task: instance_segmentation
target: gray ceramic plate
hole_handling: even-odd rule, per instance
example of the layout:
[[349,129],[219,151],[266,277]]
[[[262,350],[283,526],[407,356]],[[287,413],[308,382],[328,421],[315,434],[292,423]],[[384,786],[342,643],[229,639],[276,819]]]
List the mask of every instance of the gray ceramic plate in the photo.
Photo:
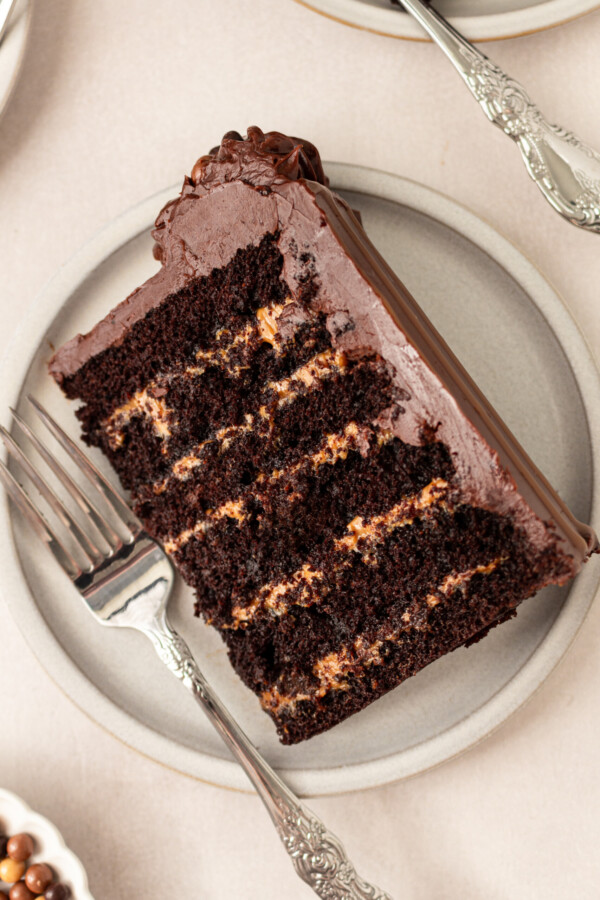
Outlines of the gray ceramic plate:
[[[401,178],[358,167],[328,164],[333,183],[363,214],[366,229],[577,516],[598,522],[598,489],[593,495],[594,461],[600,459],[600,393],[598,376],[582,338],[557,296],[536,269],[494,229],[444,196]],[[490,732],[529,697],[564,653],[587,612],[596,588],[599,568],[592,562],[569,588],[548,590],[522,606],[518,615],[472,648],[457,650],[332,731],[290,749],[279,745],[269,719],[231,670],[218,634],[193,618],[191,592],[180,582],[172,601],[174,625],[184,634],[211,681],[259,747],[297,791],[311,795],[359,789],[406,777],[454,756]],[[18,517],[1,501],[4,540],[0,550],[5,600],[31,647],[54,680],[88,714],[129,745],[168,766],[219,785],[246,789],[246,780],[187,693],[158,662],[149,643],[137,634],[102,629],[89,615],[64,577],[22,528]],[[85,331],[157,267],[151,255],[150,226],[161,205],[177,192],[173,187],[118,218],[61,269],[41,297],[6,358],[0,378],[0,411],[15,403],[26,414],[25,392],[33,392],[74,435],[78,432],[73,412],[44,369],[52,348],[79,331]]]
[[27,39],[29,32],[32,13],[32,0],[19,0],[13,10],[7,31],[0,45],[0,115],[4,109],[9,99],[16,82],[24,55]]
[[[494,40],[520,36],[563,24],[598,8],[598,0],[438,0],[434,6],[466,37],[472,41]],[[389,0],[296,0],[301,4],[332,19],[366,30],[393,37],[414,40],[428,40],[419,24],[410,16],[392,8]]]

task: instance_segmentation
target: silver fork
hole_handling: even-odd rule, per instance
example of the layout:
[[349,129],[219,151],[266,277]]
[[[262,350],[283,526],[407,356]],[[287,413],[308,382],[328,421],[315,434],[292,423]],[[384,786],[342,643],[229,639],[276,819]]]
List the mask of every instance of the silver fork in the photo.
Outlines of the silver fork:
[[[529,174],[552,207],[571,223],[592,232],[600,232],[600,154],[567,129],[550,123],[530,98],[524,87],[505,73],[491,60],[469,42],[434,9],[421,0],[401,0],[401,5],[417,20],[454,66],[490,121],[517,143]],[[400,0],[390,1],[400,11]]]
[[[15,411],[11,410],[15,423],[66,490],[87,522],[84,530],[7,430],[0,425],[0,435],[9,453],[37,489],[68,534],[73,553],[56,534],[6,465],[0,461],[0,478],[12,500],[70,578],[90,610],[103,625],[138,629],[150,639],[160,659],[193,695],[248,776],[267,809],[298,874],[318,896],[332,900],[391,900],[390,896],[358,876],[338,838],[295,796],[266,762],[207,683],[184,640],[170,626],[167,616],[167,603],[174,579],[172,565],[163,550],[143,529],[140,522],[102,474],[35,399],[27,397],[34,411],[94,490],[91,497],[85,494],[50,450]],[[120,535],[101,510],[107,503],[120,525]]]

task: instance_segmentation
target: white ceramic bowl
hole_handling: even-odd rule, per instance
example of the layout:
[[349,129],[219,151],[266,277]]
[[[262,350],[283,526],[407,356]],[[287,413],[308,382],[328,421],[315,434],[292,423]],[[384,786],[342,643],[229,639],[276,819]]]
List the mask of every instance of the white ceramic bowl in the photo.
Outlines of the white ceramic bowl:
[[45,862],[51,867],[60,881],[65,883],[72,889],[72,900],[94,900],[89,890],[87,876],[82,863],[66,845],[58,829],[45,817],[35,812],[16,795],[0,788],[0,830],[9,835],[27,832],[33,839],[36,846],[32,862]]

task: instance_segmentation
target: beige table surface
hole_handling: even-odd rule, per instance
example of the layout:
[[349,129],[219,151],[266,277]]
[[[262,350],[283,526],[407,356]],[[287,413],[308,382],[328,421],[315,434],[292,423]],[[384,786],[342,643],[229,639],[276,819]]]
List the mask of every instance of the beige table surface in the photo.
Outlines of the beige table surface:
[[[177,180],[225,131],[253,124],[308,136],[327,158],[374,166],[430,184],[481,214],[520,247],[557,286],[598,356],[600,349],[600,238],[568,226],[545,205],[524,172],[516,150],[487,123],[442,56],[433,47],[387,39],[338,25],[286,0],[36,0],[30,45],[20,81],[0,126],[0,348],[4,349],[27,308],[53,273],[87,238],[131,205]],[[598,716],[600,697],[600,604],[596,604],[569,654],[531,701],[495,734],[462,757],[407,782],[358,794],[313,800],[313,807],[344,839],[358,867],[401,900],[559,900],[600,898],[600,777]],[[49,680],[4,609],[0,609],[0,781],[54,821],[86,866],[96,900],[180,898],[279,900],[314,896],[295,877],[258,799],[198,783],[160,767],[117,742],[77,710]],[[600,13],[594,13],[559,30],[488,46],[498,63],[526,84],[543,109],[600,148]]]

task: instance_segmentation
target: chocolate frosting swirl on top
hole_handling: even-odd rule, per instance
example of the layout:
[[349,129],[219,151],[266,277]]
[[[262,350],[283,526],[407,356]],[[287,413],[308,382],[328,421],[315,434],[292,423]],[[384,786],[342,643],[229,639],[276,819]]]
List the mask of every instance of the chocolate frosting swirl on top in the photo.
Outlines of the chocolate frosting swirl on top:
[[329,182],[323,170],[319,153],[316,147],[308,141],[274,131],[265,133],[258,127],[250,126],[245,138],[235,131],[228,132],[223,138],[220,145],[212,149],[208,155],[200,157],[192,169],[190,181],[194,186],[211,186],[235,180],[240,180],[255,186],[269,186],[274,183],[307,179],[328,186]]
[[191,175],[185,179],[180,196],[166,205],[156,219],[153,235],[156,242],[153,251],[154,257],[163,264],[170,260],[169,234],[173,219],[185,198],[195,199],[222,185],[239,182],[249,185],[266,195],[286,183],[305,180],[329,187],[329,181],[323,169],[319,152],[311,142],[275,131],[265,133],[256,126],[249,126],[245,138],[235,131],[227,132],[219,145],[197,160],[191,171]]

